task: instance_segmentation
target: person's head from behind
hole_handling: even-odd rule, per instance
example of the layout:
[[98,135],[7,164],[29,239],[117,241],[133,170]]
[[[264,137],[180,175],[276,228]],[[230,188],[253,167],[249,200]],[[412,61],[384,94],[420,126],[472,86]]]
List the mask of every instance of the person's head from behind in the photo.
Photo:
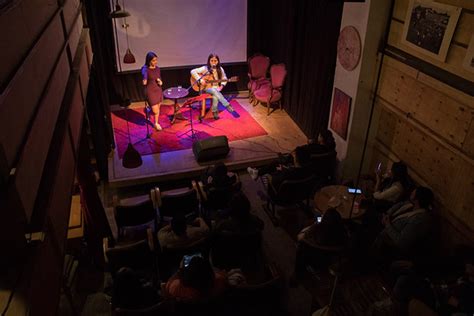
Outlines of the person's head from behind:
[[226,165],[222,162],[218,162],[218,163],[214,165],[213,174],[213,183],[216,184],[225,184],[227,179],[227,169]]
[[237,220],[241,220],[241,221],[245,220],[249,217],[250,213],[251,205],[249,200],[245,194],[241,192],[236,192],[232,197],[229,204],[230,204],[230,216],[235,219]]
[[326,226],[331,228],[341,226],[343,225],[342,219],[339,212],[334,208],[329,208],[324,214],[324,216],[322,217],[320,225],[322,226]]
[[171,228],[174,233],[178,236],[184,236],[186,233],[187,224],[186,223],[186,219],[184,215],[182,214],[177,214],[172,218],[171,223]]
[[219,68],[220,66],[220,60],[218,55],[214,53],[212,53],[208,56],[207,63],[208,69],[215,68]]
[[135,272],[131,268],[127,267],[121,267],[117,272],[114,279],[113,286],[113,291],[112,300],[113,304],[117,307],[132,308],[140,304],[140,298],[142,286],[140,280]]
[[410,200],[416,204],[420,207],[425,209],[429,209],[431,207],[434,197],[434,195],[431,189],[430,189],[426,187],[420,186],[413,190],[413,191],[411,195]]
[[205,294],[209,292],[213,285],[215,277],[213,269],[209,261],[201,256],[194,256],[190,261],[188,266],[182,269],[180,273],[180,277],[182,281],[185,286],[193,288],[199,291],[200,293]]
[[390,175],[394,182],[395,181],[405,182],[408,177],[408,170],[406,164],[405,164],[401,161],[397,162],[392,163],[392,165],[390,169]]
[[145,59],[145,65],[148,67],[156,67],[158,59],[156,54],[153,52],[148,52]]
[[318,137],[318,143],[322,145],[324,145],[330,149],[334,150],[336,146],[334,137],[331,131],[326,129],[319,132]]
[[309,151],[302,147],[297,147],[294,152],[294,162],[296,166],[304,166],[308,165],[311,161],[311,159]]

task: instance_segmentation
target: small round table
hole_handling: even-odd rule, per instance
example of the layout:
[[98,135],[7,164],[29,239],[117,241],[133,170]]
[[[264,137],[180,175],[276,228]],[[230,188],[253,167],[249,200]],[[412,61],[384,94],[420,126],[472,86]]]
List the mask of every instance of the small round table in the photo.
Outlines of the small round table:
[[[354,195],[347,192],[348,187],[343,185],[331,185],[322,188],[317,192],[314,197],[314,203],[316,210],[324,214],[328,208],[334,207],[340,214],[343,219],[349,219],[352,202]],[[363,197],[362,193],[355,196],[354,208],[353,209],[351,218],[357,218],[361,216],[365,213],[365,210],[359,208],[360,203]]]
[[164,97],[170,99],[174,99],[174,111],[172,115],[171,122],[173,125],[176,119],[185,120],[185,118],[178,112],[179,110],[178,99],[186,97],[189,93],[188,89],[187,89],[180,86],[176,87],[172,87],[167,89],[163,92]]

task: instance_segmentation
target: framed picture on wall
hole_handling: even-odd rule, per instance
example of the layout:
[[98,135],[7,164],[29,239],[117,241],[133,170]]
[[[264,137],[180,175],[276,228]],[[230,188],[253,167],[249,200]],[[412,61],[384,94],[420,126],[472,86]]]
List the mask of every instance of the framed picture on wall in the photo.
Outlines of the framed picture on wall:
[[466,55],[463,61],[463,67],[467,70],[474,73],[474,33],[471,37],[469,45],[466,52]]
[[333,103],[331,113],[330,128],[346,141],[347,138],[348,129],[351,107],[351,102],[352,98],[342,91],[337,88],[334,88],[334,92]]
[[432,57],[443,62],[445,61],[448,51],[462,8],[435,2],[428,0],[410,0],[405,20],[401,41],[402,44],[416,51]]

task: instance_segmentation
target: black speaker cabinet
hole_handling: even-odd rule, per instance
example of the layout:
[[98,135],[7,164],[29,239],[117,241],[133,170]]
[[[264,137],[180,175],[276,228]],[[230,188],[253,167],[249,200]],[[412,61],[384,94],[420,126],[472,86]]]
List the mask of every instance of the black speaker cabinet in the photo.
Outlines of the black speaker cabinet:
[[230,150],[228,143],[228,140],[226,136],[216,136],[205,139],[197,141],[193,143],[193,152],[196,159],[199,162],[218,159],[226,157]]

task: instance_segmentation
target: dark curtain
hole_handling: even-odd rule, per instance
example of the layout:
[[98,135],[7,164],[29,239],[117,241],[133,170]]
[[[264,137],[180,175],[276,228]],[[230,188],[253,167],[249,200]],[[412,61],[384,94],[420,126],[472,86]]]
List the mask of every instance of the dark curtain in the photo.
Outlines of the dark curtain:
[[268,1],[249,0],[248,24],[249,34],[248,55],[260,52],[270,57],[273,63],[285,62],[288,72],[285,86],[283,107],[308,137],[313,137],[319,129],[327,128],[335,67],[337,43],[343,7],[343,0],[310,0],[288,1],[280,0]]

